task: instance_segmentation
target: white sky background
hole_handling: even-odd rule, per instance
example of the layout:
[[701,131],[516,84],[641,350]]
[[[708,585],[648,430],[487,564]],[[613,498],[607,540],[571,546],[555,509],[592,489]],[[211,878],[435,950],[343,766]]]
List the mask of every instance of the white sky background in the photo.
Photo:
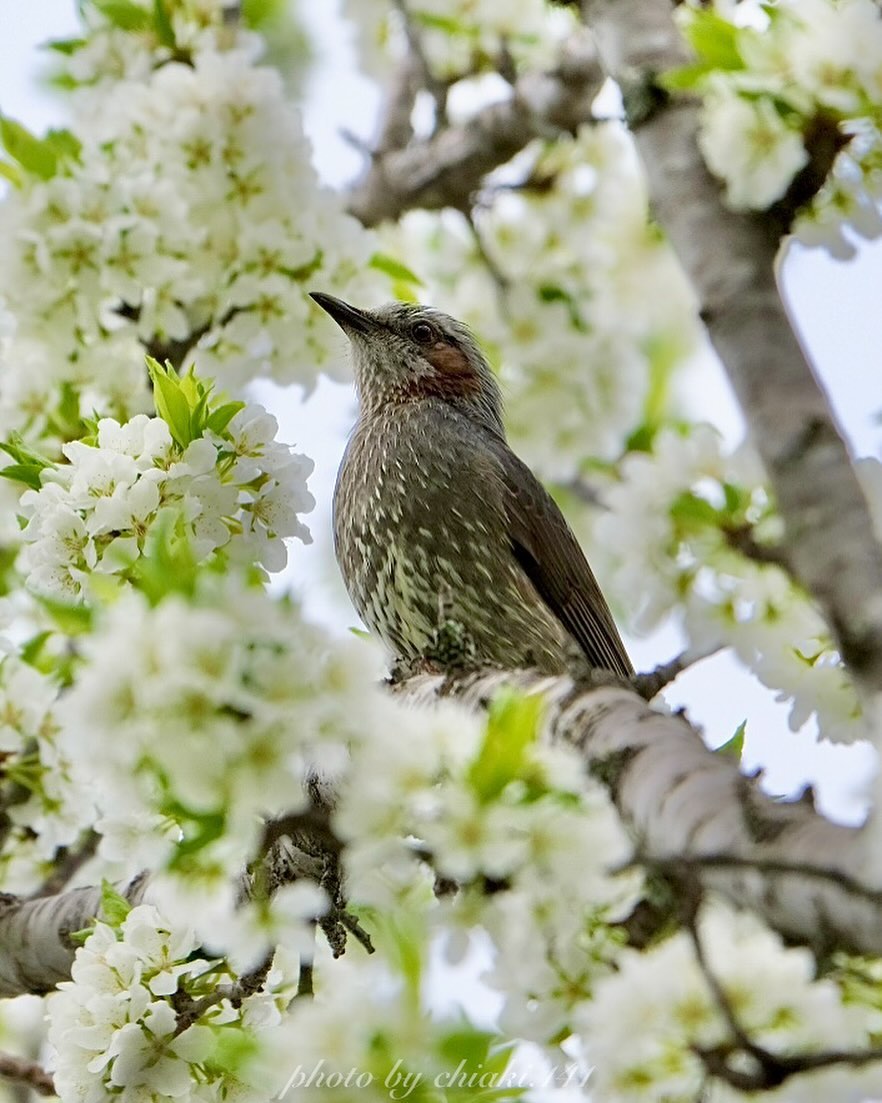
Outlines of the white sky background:
[[[882,429],[876,418],[882,411],[882,308],[882,242],[861,245],[857,259],[843,264],[820,251],[795,250],[785,266],[785,283],[793,315],[857,455],[880,455]],[[710,743],[724,742],[744,718],[748,719],[745,766],[765,764],[765,784],[775,793],[791,792],[807,779],[816,782],[823,810],[849,820],[858,817],[863,806],[858,793],[870,767],[871,755],[863,749],[817,745],[810,727],[796,735],[787,730],[786,710],[752,677],[725,655],[708,660],[680,678],[666,695],[672,706],[686,705],[691,720],[704,726]],[[313,614],[342,629],[355,622],[334,565],[330,539],[330,505],[334,476],[355,411],[351,388],[323,382],[304,405],[296,392],[260,384],[260,400],[271,406],[282,424],[281,438],[314,458],[317,470],[309,483],[319,503],[309,522],[316,542],[306,549],[294,544],[289,578]],[[305,106],[306,128],[314,143],[316,165],[329,184],[340,185],[358,173],[361,158],[338,134],[342,126],[369,140],[375,126],[380,96],[375,86],[359,75],[348,29],[339,18],[337,0],[300,4],[315,39],[316,53]],[[75,0],[0,0],[0,110],[38,131],[62,120],[62,104],[35,83],[41,41],[76,34]],[[742,434],[741,419],[719,366],[709,357],[695,370],[691,388],[696,412],[717,424],[734,443]],[[626,640],[637,668],[648,669],[679,651],[678,634],[672,628],[642,640]],[[340,352],[344,357],[346,342],[341,335]]]

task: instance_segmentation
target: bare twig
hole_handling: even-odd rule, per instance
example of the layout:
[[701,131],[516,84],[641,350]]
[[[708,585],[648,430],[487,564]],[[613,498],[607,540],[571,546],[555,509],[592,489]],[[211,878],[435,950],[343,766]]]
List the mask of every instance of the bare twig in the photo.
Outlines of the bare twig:
[[482,234],[475,220],[473,210],[465,211],[465,217],[471,233],[476,250],[480,259],[486,268],[495,286],[500,310],[503,317],[508,317],[508,293],[511,281],[500,268],[488,251]]
[[643,699],[650,701],[664,688],[691,666],[717,653],[722,648],[716,647],[700,654],[684,651],[668,662],[660,665],[650,671],[634,675],[630,680],[636,691]]
[[729,546],[751,560],[758,563],[778,566],[789,574],[792,573],[786,548],[757,541],[754,527],[748,524],[722,526],[721,531]]
[[44,1068],[34,1061],[4,1053],[0,1053],[0,1076],[28,1088],[40,1095],[53,1097],[56,1093],[52,1077]]
[[79,869],[95,855],[100,836],[94,831],[90,830],[85,837],[77,847],[66,849],[63,854],[56,862],[54,870],[50,873],[39,888],[31,895],[31,899],[55,895],[63,890]]
[[447,125],[447,98],[449,90],[449,83],[438,78],[433,73],[423,46],[422,37],[416,26],[404,0],[392,0],[392,5],[400,14],[407,43],[410,60],[411,78],[414,88],[414,95],[418,87],[425,88],[431,95],[435,106],[434,133]]

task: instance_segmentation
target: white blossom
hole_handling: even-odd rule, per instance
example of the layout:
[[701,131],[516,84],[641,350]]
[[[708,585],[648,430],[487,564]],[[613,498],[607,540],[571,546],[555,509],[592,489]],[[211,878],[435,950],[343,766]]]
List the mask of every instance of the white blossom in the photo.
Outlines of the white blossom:
[[214,1],[201,19],[191,4],[174,6],[189,13],[181,30],[194,48],[191,64],[178,61],[147,35],[127,34],[98,21],[86,46],[74,52],[69,65],[83,85],[74,95],[71,130],[83,147],[78,159],[65,161],[51,179],[30,178],[0,204],[0,293],[18,324],[5,356],[11,364],[39,355],[40,373],[4,397],[4,428],[51,433],[47,419],[59,401],[59,384],[73,386],[83,417],[96,411],[122,419],[144,409],[148,396],[142,349],[183,341],[200,370],[236,387],[262,373],[311,386],[321,369],[341,370],[332,323],[305,297],[309,287],[327,286],[360,300],[383,280],[369,265],[370,237],[343,210],[340,199],[319,186],[298,112],[287,99],[279,74],[257,64],[254,36],[223,31],[220,4]]
[[[185,1008],[230,979],[229,973],[197,954],[198,943],[186,926],[173,931],[153,905],[141,905],[130,910],[118,929],[100,921],[77,953],[69,981],[61,983],[49,1002],[49,1041],[54,1051],[54,1081],[61,1100],[101,1100],[111,1097],[132,1100],[173,1099],[196,1103],[209,1087],[219,1093],[208,1098],[230,1098],[224,1093],[238,1085],[237,1072],[247,1076],[248,1052],[259,1053],[257,1040],[244,1025],[254,999],[248,996],[237,1011],[227,999],[209,999],[191,1023],[180,1022]],[[214,1059],[223,1037],[238,1033],[244,1059],[242,1068],[233,1072]],[[274,999],[269,989],[260,1002]],[[176,1005],[173,999],[184,996],[184,1002]],[[264,1026],[273,1025],[265,1014]]]
[[[89,573],[127,574],[144,550],[151,530],[164,509],[172,507],[182,510],[199,560],[221,549],[236,562],[261,562],[270,570],[281,570],[288,560],[284,540],[294,536],[308,543],[311,534],[298,515],[309,511],[315,503],[305,484],[313,463],[274,439],[278,422],[261,407],[252,404],[238,412],[224,433],[197,438],[182,451],[172,438],[165,420],[140,416],[123,425],[111,419],[99,420],[95,444],[73,441],[62,447],[69,464],[45,470],[42,489],[24,491],[20,505],[27,522],[20,564],[31,589],[65,600],[76,600],[88,589]],[[248,437],[249,427],[262,426],[259,435]]]
[[[616,971],[598,982],[592,998],[581,1006],[577,1028],[594,1069],[590,1088],[598,1103],[658,1100],[667,1103],[691,1103],[701,1091],[707,1075],[696,1050],[736,1043],[697,959],[690,937],[682,931],[648,951],[622,950]],[[867,1048],[875,1025],[875,1012],[846,1002],[833,980],[815,978],[815,965],[808,950],[784,948],[779,937],[753,917],[717,904],[701,912],[697,933],[709,968],[724,993],[740,1026],[756,1045],[783,1056]],[[819,1083],[810,1075],[797,1095],[791,1094],[800,1077],[768,1096],[773,1100],[825,1098]]]
[[699,143],[709,168],[726,182],[726,200],[735,209],[764,209],[783,197],[794,176],[808,161],[801,131],[788,123],[773,103],[764,99],[749,99],[724,86],[709,91],[702,110]]

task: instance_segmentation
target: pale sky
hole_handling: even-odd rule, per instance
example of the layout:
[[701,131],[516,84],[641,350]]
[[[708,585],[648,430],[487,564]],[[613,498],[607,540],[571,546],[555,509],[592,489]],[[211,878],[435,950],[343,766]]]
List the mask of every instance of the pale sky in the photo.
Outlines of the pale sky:
[[[785,262],[784,278],[793,314],[856,455],[881,454],[882,371],[879,364],[882,330],[879,290],[882,285],[882,243],[864,244],[853,262],[835,261],[819,250],[798,250]],[[686,706],[690,719],[704,726],[709,743],[724,742],[744,718],[748,720],[745,767],[766,764],[765,783],[772,792],[790,792],[807,777],[817,782],[823,808],[833,814],[854,819],[861,807],[854,795],[872,760],[865,750],[815,744],[813,732],[789,733],[784,706],[775,704],[772,694],[727,656],[718,656],[682,676],[666,695],[672,706]],[[295,544],[287,581],[302,593],[311,612],[341,628],[356,621],[340,585],[330,547],[330,496],[336,469],[353,415],[354,403],[350,388],[323,382],[305,405],[291,392],[261,384],[258,397],[274,410],[282,426],[280,437],[314,458],[317,469],[310,483],[319,505],[309,520],[316,542],[306,550]],[[369,139],[380,100],[376,88],[357,73],[348,34],[338,19],[336,0],[302,5],[316,38],[318,58],[312,73],[305,110],[306,126],[315,146],[317,167],[329,184],[340,185],[359,171],[359,156],[339,135],[341,126]],[[76,33],[75,0],[42,0],[24,5],[19,0],[0,0],[0,110],[38,131],[62,120],[62,105],[35,85],[39,42]],[[719,366],[709,359],[694,376],[695,407],[721,428],[733,443],[741,437],[742,421]],[[679,650],[677,632],[670,630],[627,643],[638,668],[650,668]]]

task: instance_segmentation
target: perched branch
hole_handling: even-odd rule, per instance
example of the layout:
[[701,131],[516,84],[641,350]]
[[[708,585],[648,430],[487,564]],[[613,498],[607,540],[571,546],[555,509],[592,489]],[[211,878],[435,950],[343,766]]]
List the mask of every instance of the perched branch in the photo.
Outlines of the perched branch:
[[486,174],[509,160],[533,139],[550,131],[574,131],[591,117],[591,105],[604,79],[589,35],[580,32],[569,40],[554,71],[526,74],[516,82],[511,100],[484,108],[460,127],[443,127],[430,138],[374,158],[365,176],[350,190],[348,206],[352,214],[367,226],[398,217],[410,208],[440,209],[447,206],[467,211],[472,197]]
[[395,686],[394,692],[423,704],[444,696],[456,697],[473,708],[483,708],[503,684],[527,692],[545,694],[548,701],[545,722],[547,738],[573,746],[583,758],[586,770],[603,783],[635,840],[637,859],[653,872],[666,875],[678,885],[691,884],[699,895],[711,889],[756,912],[789,940],[808,945],[819,955],[833,949],[874,955],[882,952],[881,889],[863,879],[861,830],[832,824],[817,813],[809,801],[781,802],[762,793],[756,778],[743,777],[734,758],[710,751],[682,715],[666,715],[652,710],[632,691],[624,687],[585,688],[564,677],[543,677],[534,672],[507,673],[498,671],[455,675],[420,674]]
[[[674,24],[669,0],[583,0],[583,13],[594,31],[605,70],[619,82],[646,173],[654,211],[697,290],[707,330],[733,385],[770,478],[786,528],[785,558],[795,575],[824,611],[857,684],[870,696],[882,691],[882,551],[874,537],[868,508],[827,401],[792,330],[775,281],[775,269],[782,225],[780,212],[738,214],[723,205],[720,187],[706,170],[696,142],[698,103],[684,99],[670,100],[655,82],[655,75],[690,60]],[[828,163],[834,146],[827,140],[817,162]]]

